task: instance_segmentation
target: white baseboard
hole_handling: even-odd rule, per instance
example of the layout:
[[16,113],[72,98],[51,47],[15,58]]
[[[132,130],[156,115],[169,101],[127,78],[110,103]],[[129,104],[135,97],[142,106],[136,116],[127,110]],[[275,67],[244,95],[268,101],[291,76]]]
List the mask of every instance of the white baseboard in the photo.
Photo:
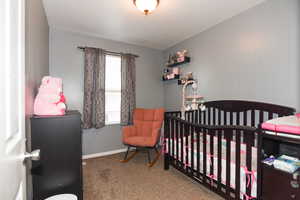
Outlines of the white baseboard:
[[88,159],[100,157],[111,155],[123,152],[126,152],[127,150],[127,148],[123,148],[125,149],[121,149],[115,150],[104,152],[92,154],[84,155],[82,157],[83,160]]

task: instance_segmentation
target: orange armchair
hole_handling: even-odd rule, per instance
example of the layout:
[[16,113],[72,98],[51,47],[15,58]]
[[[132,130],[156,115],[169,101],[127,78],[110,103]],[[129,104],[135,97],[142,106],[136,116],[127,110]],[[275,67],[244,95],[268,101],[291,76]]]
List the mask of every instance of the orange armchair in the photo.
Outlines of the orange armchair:
[[[142,149],[147,150],[149,162],[149,166],[153,166],[159,157],[159,153],[156,147],[158,142],[160,138],[161,128],[163,123],[165,110],[163,108],[155,109],[144,109],[138,108],[134,110],[133,117],[133,125],[129,126],[123,127],[122,134],[122,139],[124,144],[128,146],[128,149],[122,162],[128,162],[132,158]],[[157,154],[156,158],[151,163],[150,149],[154,149]],[[136,149],[134,153],[129,157],[128,156],[129,150],[130,152],[130,147],[135,147]]]

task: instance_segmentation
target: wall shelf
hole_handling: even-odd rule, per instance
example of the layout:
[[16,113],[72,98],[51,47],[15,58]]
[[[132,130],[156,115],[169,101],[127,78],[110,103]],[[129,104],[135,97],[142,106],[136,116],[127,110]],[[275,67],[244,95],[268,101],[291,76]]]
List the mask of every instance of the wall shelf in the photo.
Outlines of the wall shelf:
[[163,75],[162,80],[163,81],[169,81],[176,80],[180,79],[180,75],[175,75],[175,77],[171,79],[165,79]]
[[182,62],[177,62],[172,64],[168,64],[167,67],[175,67],[179,65],[186,64],[184,63],[189,63],[191,59],[190,57],[185,57],[184,61]]
[[[183,85],[185,84],[181,81],[183,80],[178,80],[178,85]],[[188,81],[191,81],[195,79],[193,79],[188,79]]]

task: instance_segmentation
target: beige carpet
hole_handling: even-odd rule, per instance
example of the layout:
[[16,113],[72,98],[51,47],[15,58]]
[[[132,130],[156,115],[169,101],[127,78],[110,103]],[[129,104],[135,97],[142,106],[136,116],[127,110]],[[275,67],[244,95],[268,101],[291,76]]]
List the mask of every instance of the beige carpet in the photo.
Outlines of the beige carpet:
[[194,182],[173,168],[171,167],[169,171],[163,170],[163,162],[161,158],[153,168],[148,168],[146,164],[147,154],[141,153],[135,156],[129,163],[120,163],[119,161],[123,156],[125,154],[118,154],[110,156],[86,160],[86,164],[83,168],[84,186],[84,200],[221,200],[222,198],[211,192],[202,186]]

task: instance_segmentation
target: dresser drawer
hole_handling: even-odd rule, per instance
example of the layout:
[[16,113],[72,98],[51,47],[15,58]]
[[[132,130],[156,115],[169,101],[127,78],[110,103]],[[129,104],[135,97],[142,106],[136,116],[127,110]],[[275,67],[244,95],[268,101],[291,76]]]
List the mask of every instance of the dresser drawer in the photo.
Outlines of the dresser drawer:
[[299,184],[299,181],[294,181],[293,179],[293,175],[276,169],[272,167],[265,165],[263,165],[262,170],[262,199],[265,200],[296,200],[294,199],[300,200],[300,188],[296,188],[292,187],[292,183]]

